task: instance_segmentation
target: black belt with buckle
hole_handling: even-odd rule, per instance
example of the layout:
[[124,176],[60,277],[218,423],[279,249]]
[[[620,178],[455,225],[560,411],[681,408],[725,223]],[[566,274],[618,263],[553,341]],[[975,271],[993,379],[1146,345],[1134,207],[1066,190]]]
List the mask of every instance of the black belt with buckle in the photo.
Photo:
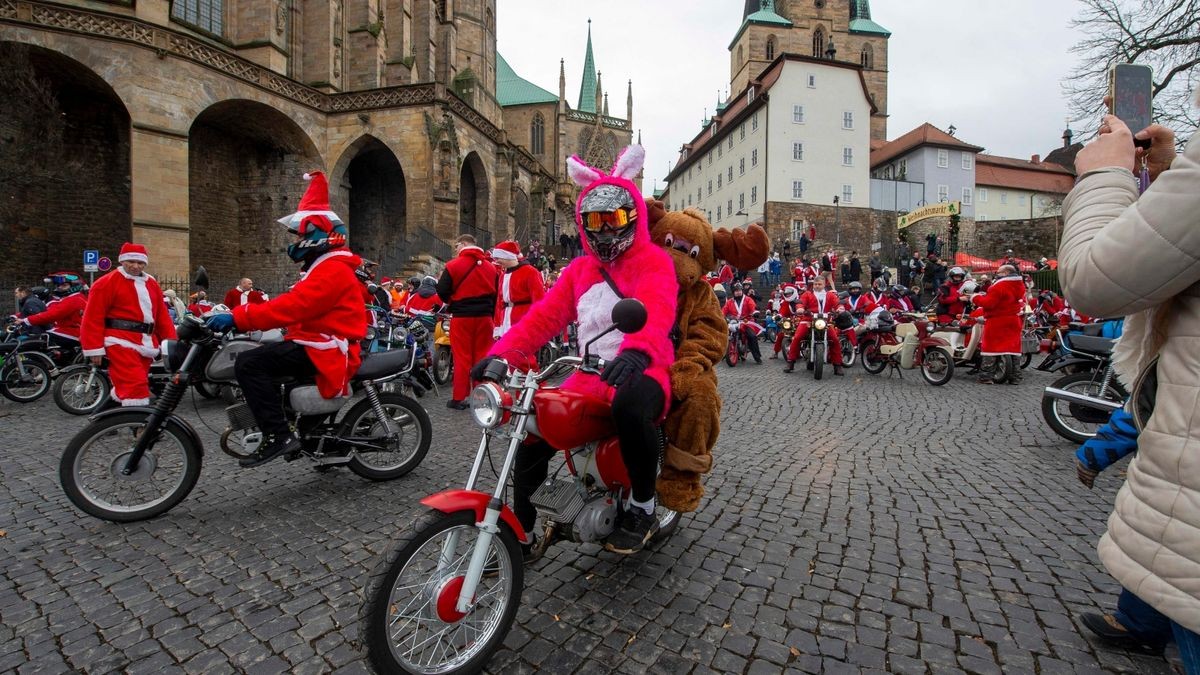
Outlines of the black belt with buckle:
[[105,319],[105,326],[112,329],[129,331],[149,334],[153,334],[153,324],[117,319]]

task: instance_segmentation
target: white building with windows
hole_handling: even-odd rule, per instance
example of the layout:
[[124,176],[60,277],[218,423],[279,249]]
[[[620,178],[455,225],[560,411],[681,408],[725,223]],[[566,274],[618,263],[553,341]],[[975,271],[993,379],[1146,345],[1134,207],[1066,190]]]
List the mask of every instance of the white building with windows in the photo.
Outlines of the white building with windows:
[[672,211],[694,206],[705,212],[714,227],[737,227],[753,222],[766,223],[777,237],[812,218],[824,217],[826,209],[833,209],[835,196],[841,208],[868,207],[870,198],[870,149],[872,106],[860,65],[793,54],[782,54],[702,125],[700,133],[683,146],[679,159],[667,178]]

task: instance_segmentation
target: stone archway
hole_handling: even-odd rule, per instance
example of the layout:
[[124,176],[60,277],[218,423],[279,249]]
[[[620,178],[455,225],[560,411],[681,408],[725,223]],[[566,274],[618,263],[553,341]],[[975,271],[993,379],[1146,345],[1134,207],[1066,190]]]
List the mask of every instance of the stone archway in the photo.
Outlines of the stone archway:
[[320,155],[312,141],[296,123],[273,107],[247,100],[227,100],[208,107],[194,121],[189,132],[189,251],[192,266],[203,265],[208,269],[214,288],[222,293],[244,275],[253,278],[256,286],[274,295],[286,290],[297,278],[297,268],[283,252],[290,240],[278,219],[294,211],[307,186],[302,174],[321,167]]
[[6,92],[0,98],[0,239],[4,244],[4,282],[26,283],[40,279],[49,271],[58,269],[81,271],[83,249],[97,249],[114,260],[121,244],[131,238],[130,114],[113,89],[88,67],[60,53],[42,47],[0,41],[0,91]]
[[391,274],[403,266],[405,253],[402,248],[407,236],[407,194],[405,177],[401,164],[390,148],[377,138],[368,135],[359,139],[349,146],[335,167],[331,188],[341,191],[337,202],[346,205],[346,213],[339,213],[347,223],[350,235],[350,244],[355,253],[382,264],[385,273]]
[[470,152],[463,161],[460,173],[459,194],[459,234],[473,234],[481,245],[490,246],[492,242],[488,226],[489,200],[489,186],[486,172],[478,153]]

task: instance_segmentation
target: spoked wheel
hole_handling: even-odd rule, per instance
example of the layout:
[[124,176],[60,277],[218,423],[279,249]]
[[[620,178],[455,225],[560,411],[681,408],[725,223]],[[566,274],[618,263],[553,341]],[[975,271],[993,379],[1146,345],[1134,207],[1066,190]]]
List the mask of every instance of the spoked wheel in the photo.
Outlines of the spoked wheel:
[[435,382],[439,385],[444,385],[450,382],[452,378],[453,364],[453,360],[449,346],[437,346],[434,351],[433,364],[433,375]]
[[370,660],[381,673],[478,673],[505,639],[518,608],[523,587],[521,553],[515,533],[502,525],[487,550],[483,574],[471,608],[466,614],[457,611],[456,604],[479,535],[474,510],[448,514],[430,510],[399,543],[373,573],[366,594],[368,603],[364,614],[362,632],[366,637]]
[[431,424],[427,413],[416,401],[399,393],[379,393],[379,400],[387,418],[380,420],[369,400],[361,400],[344,417],[342,435],[358,442],[372,444],[370,448],[359,447],[347,466],[358,475],[377,481],[391,480],[405,475],[421,463],[428,451],[431,441]]
[[879,352],[880,343],[873,340],[862,345],[861,350],[862,368],[871,374],[879,374],[886,368],[887,364],[886,357]]
[[[1075,443],[1080,444],[1094,437],[1099,427],[1108,421],[1110,412],[1059,399],[1055,399],[1044,395],[1041,404],[1043,417],[1056,434]],[[1093,397],[1099,397],[1103,373],[1077,373],[1063,377],[1053,383],[1052,387]],[[1120,404],[1124,397],[1110,385],[1103,398]]]
[[108,401],[110,396],[111,384],[105,372],[93,366],[80,364],[65,368],[54,382],[52,392],[55,403],[64,411],[74,415],[85,415],[96,411]]
[[954,361],[948,351],[939,347],[935,347],[925,351],[921,371],[922,377],[930,384],[934,386],[944,385],[952,379],[954,370]]
[[854,346],[846,339],[840,339],[842,354],[843,366],[847,368],[852,367],[856,361],[857,356],[857,352]]
[[557,356],[557,350],[549,343],[539,348],[537,355],[537,365],[539,369],[543,369],[553,362]]
[[36,401],[49,392],[52,382],[49,368],[39,360],[31,359],[25,354],[19,354],[6,362],[0,372],[0,394],[16,402],[25,403]]
[[165,423],[131,474],[125,475],[123,471],[140,434],[144,432],[148,413],[131,411],[104,417],[88,425],[71,440],[60,461],[60,481],[70,502],[91,516],[115,522],[130,522],[155,517],[171,509],[188,495],[198,479],[201,467],[201,451],[184,430],[171,423]]
[[821,380],[823,376],[826,346],[822,340],[813,345],[810,363],[811,363],[815,380]]

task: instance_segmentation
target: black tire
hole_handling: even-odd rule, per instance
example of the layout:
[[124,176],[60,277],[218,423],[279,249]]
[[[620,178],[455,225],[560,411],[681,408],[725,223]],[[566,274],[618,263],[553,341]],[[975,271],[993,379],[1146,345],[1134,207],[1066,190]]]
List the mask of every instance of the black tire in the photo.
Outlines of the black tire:
[[857,359],[857,351],[847,338],[839,338],[840,345],[842,353],[843,365],[846,368],[852,367],[855,363]]
[[1019,368],[1024,369],[1028,368],[1032,361],[1033,357],[1033,353],[1027,353],[1022,356],[1022,359]]
[[440,345],[435,347],[433,358],[433,373],[434,381],[439,385],[444,385],[450,382],[453,376],[453,361],[451,351],[448,346]]
[[826,346],[822,340],[813,345],[811,360],[813,368],[814,379],[820,381],[823,376],[824,365]]
[[549,343],[538,350],[537,357],[537,364],[539,369],[544,369],[557,358],[556,351]]
[[735,339],[729,341],[725,358],[725,363],[730,367],[736,367],[739,360],[739,350]]
[[[23,353],[6,360],[0,371],[0,394],[14,402],[23,403],[34,402],[49,393],[52,383],[51,371],[40,359],[30,358]],[[19,368],[16,359],[21,359],[21,364]]]
[[993,381],[997,384],[1001,384],[1007,382],[1009,378],[1010,370],[1012,363],[1012,357],[1005,355],[995,357],[996,361],[995,370],[993,376]]
[[[407,419],[400,420],[399,442],[403,443],[407,435],[413,431],[419,432],[419,437],[411,451],[406,451],[398,462],[381,467],[364,462],[363,455],[356,454],[347,465],[351,470],[362,477],[377,481],[393,480],[409,473],[421,463],[428,452],[431,442],[431,423],[427,413],[421,405],[411,398],[398,393],[379,393],[380,403],[385,409],[392,408],[397,412],[390,413],[394,420],[401,414]],[[343,419],[341,433],[349,435],[362,435],[362,431],[376,432],[378,424],[370,401],[364,399],[353,406]],[[371,457],[376,453],[363,453]]]
[[888,362],[886,357],[879,353],[881,343],[875,340],[871,340],[862,345],[861,352],[861,364],[864,370],[871,374],[877,374],[882,373],[887,366]]
[[[55,380],[52,389],[52,396],[57,406],[63,411],[73,415],[86,415],[97,411],[107,403],[111,395],[111,384],[105,371],[97,369],[93,377],[91,365],[77,364],[63,369]],[[86,384],[89,378],[93,379],[91,385]]]
[[[949,351],[940,347],[926,349],[924,356],[921,374],[925,381],[934,386],[943,386],[952,379],[954,371],[954,360]],[[931,364],[935,368],[931,373]]]
[[221,388],[218,384],[206,381],[197,381],[193,384],[193,388],[205,399],[212,400],[221,396]]
[[[146,457],[158,457],[154,451],[169,437],[179,449],[183,465],[179,479],[166,494],[141,507],[112,508],[116,506],[101,499],[80,483],[78,475],[85,457],[81,457],[92,445],[114,429],[124,427],[132,430],[127,438],[118,439],[117,445],[132,448],[133,430],[143,429],[148,413],[132,411],[104,417],[91,423],[72,438],[62,456],[59,469],[60,482],[67,496],[76,507],[94,517],[114,522],[132,522],[153,518],[166,512],[182,501],[195,486],[201,471],[201,450],[184,429],[169,421],[160,429],[158,437],[147,452]],[[145,464],[145,456],[142,466],[148,466],[151,476],[158,468],[158,460],[152,459],[153,464]],[[125,452],[100,465],[116,466]]]
[[[392,591],[401,575],[421,551],[423,546],[442,533],[459,527],[464,533],[475,529],[476,516],[473,511],[461,511],[449,514],[431,510],[413,524],[410,530],[394,544],[369,577],[365,595],[367,600],[360,622],[360,634],[364,636],[368,649],[368,657],[379,673],[389,674],[421,672],[406,667],[391,650],[390,619],[400,602],[393,603]],[[438,671],[445,673],[476,673],[481,671],[495,651],[500,648],[510,629],[520,604],[523,587],[523,571],[522,555],[516,535],[502,523],[498,537],[500,544],[495,550],[505,552],[512,571],[506,600],[498,620],[488,635],[483,636],[475,653],[461,664]]]
[[[1093,411],[1077,404],[1072,404],[1043,395],[1041,409],[1043,417],[1054,432],[1060,436],[1077,444],[1081,444],[1095,436],[1095,431],[1082,425],[1085,423],[1076,419],[1075,414],[1085,414],[1095,416],[1085,424],[1095,424],[1097,428],[1107,417],[1102,411]],[[1050,387],[1091,395],[1097,395],[1103,377],[1102,373],[1087,372],[1066,375],[1052,383]],[[1118,403],[1124,399],[1123,394],[1110,385],[1107,398]]]

